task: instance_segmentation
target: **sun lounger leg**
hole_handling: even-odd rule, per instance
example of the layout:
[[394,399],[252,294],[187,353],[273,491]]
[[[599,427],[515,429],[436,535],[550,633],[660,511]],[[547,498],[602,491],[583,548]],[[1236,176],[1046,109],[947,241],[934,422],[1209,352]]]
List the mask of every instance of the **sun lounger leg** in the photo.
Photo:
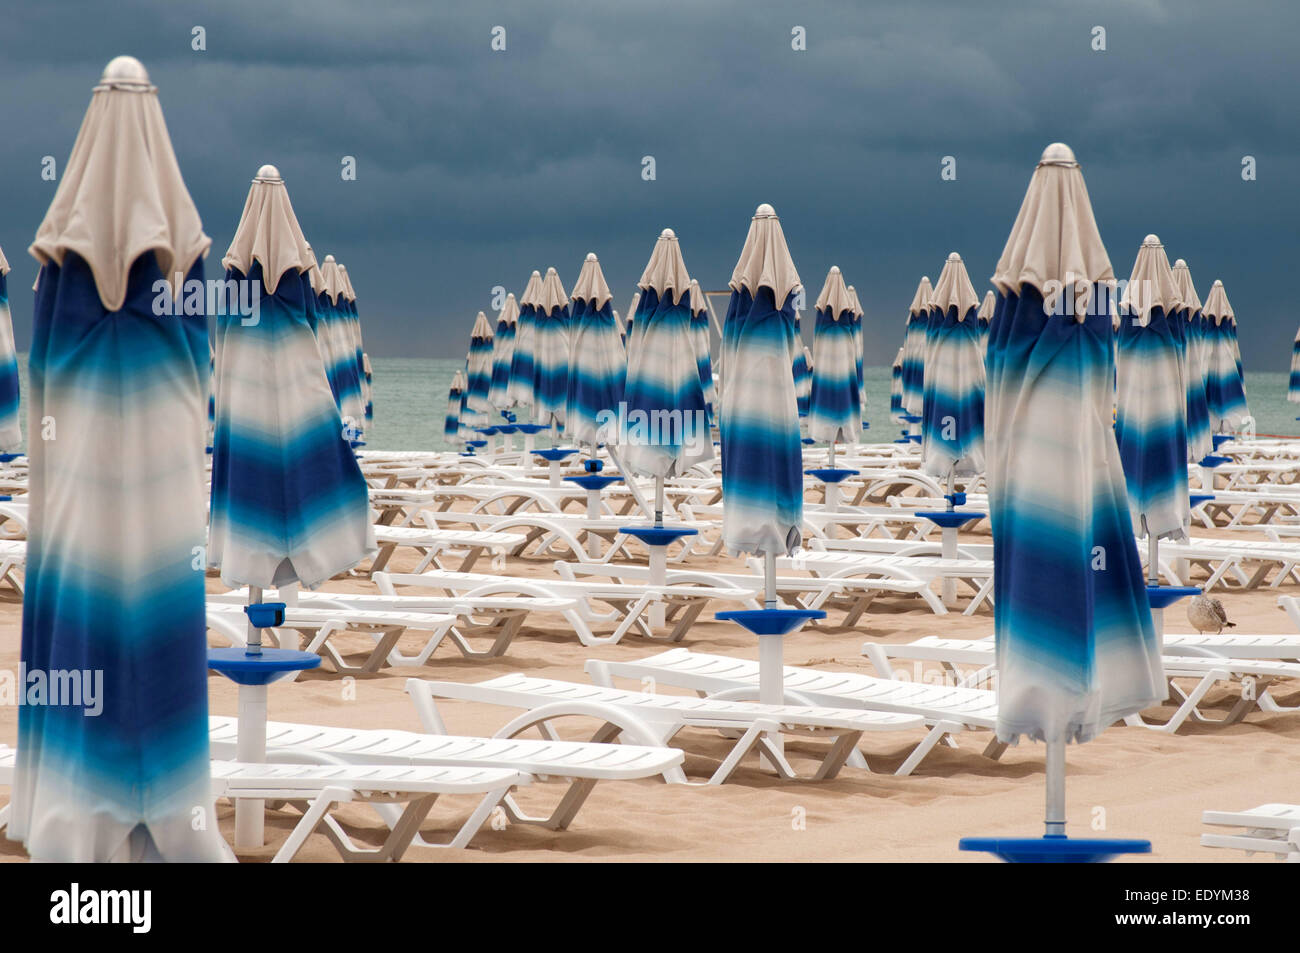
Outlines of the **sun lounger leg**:
[[273,859],[271,863],[288,863],[296,855],[312,832],[318,827],[334,805],[351,801],[353,797],[353,792],[343,788],[331,787],[323,790],[308,804],[302,817]]
[[916,747],[895,773],[898,776],[909,776],[936,744],[947,734],[961,730],[962,726],[952,722],[944,721],[938,721],[927,735]]
[[[862,757],[856,746],[861,736],[861,732],[845,732],[837,738],[814,776],[815,780],[832,779],[836,777],[848,759],[855,753]],[[865,767],[865,758],[861,758]]]

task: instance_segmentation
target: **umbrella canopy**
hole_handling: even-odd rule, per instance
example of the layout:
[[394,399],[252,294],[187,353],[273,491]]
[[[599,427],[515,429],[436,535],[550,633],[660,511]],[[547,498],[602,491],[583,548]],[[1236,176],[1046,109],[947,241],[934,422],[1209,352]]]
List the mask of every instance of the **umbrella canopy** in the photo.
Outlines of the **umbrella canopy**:
[[981,349],[982,353],[986,348],[989,324],[993,315],[996,301],[994,291],[988,290],[977,314],[977,321],[980,335]]
[[1187,390],[1182,363],[1182,341],[1186,320],[1182,314],[1182,297],[1160,241],[1156,235],[1148,235],[1139,249],[1131,277],[1119,305],[1120,325],[1117,347],[1117,410],[1115,433],[1124,470],[1135,533],[1146,536],[1184,538],[1191,523],[1187,477],[1186,406]]
[[519,306],[514,295],[509,293],[499,313],[493,340],[491,381],[489,389],[489,401],[493,408],[499,411],[507,410],[512,404],[508,396],[508,390],[519,312]]
[[[207,318],[202,256],[210,244],[180,173],[155,90],[138,60],[121,56],[110,62],[95,91],[53,199],[30,250],[41,266],[37,281],[30,362],[29,419],[55,439],[33,439],[29,451],[29,513],[21,646],[26,701],[18,711],[18,740],[7,837],[23,842],[33,859],[60,863],[144,859],[185,862],[221,860],[223,848],[215,822],[209,759],[204,575],[193,556],[202,550]],[[32,674],[44,673],[49,691],[32,704]],[[65,694],[74,683],[86,693]],[[196,812],[209,821],[195,828]],[[185,275],[186,293],[174,280]]]
[[1222,432],[1237,430],[1249,414],[1244,385],[1244,379],[1236,330],[1236,318],[1221,281],[1216,279],[1203,307],[1206,323],[1208,365],[1207,374],[1207,399],[1212,430]]
[[227,586],[280,587],[298,582],[312,589],[376,552],[366,484],[348,441],[348,432],[363,419],[364,409],[346,425],[333,398],[312,330],[314,306],[302,236],[283,181],[274,166],[262,166],[253,182],[241,221],[224,260],[227,282],[260,281],[263,289],[258,322],[245,325],[237,314],[220,316],[217,323],[217,424],[214,444],[209,559]]
[[[864,371],[864,344],[862,322],[864,312],[854,285],[848,285],[847,290],[853,305],[854,349],[855,363],[859,392],[859,403],[860,415],[865,418],[867,406]],[[865,425],[865,420],[861,422]]]
[[929,306],[932,290],[928,276],[923,276],[910,306],[905,332],[902,379],[903,383],[903,405],[906,414],[921,417],[924,407],[924,358],[927,340]]
[[714,379],[710,354],[709,307],[706,295],[701,288],[697,280],[692,279],[690,286],[691,317],[690,322],[694,339],[698,368],[711,424],[715,420],[718,407],[718,396]]
[[624,461],[632,472],[658,478],[681,473],[691,466],[714,457],[697,349],[697,338],[691,325],[692,313],[707,306],[695,300],[678,239],[672,229],[663,229],[638,284],[641,291],[633,333],[636,345],[629,362],[625,395],[628,423]]
[[636,331],[635,318],[639,304],[641,294],[639,290],[633,295],[626,316],[624,331],[624,341],[629,361],[632,359]]
[[1208,351],[1209,343],[1206,332],[1206,319],[1202,310],[1202,305],[1187,264],[1183,259],[1177,259],[1172,270],[1181,301],[1181,316],[1185,319],[1184,332],[1184,370],[1187,393],[1185,411],[1189,460],[1200,461],[1213,450],[1207,394]]
[[573,441],[590,445],[594,449],[596,445],[613,439],[619,405],[622,400],[627,367],[627,357],[612,307],[612,297],[597,256],[591,252],[586,257],[571,296],[573,306],[570,324],[570,348],[565,420],[565,436]]
[[800,313],[795,311],[795,329],[796,346],[791,368],[795,389],[799,417],[806,417],[809,411],[811,396],[812,374],[811,364],[806,346],[803,342]]
[[925,473],[936,476],[968,476],[983,472],[985,467],[984,438],[985,366],[977,315],[978,299],[960,255],[952,251],[931,294],[926,347],[924,354],[922,442],[922,467]]
[[723,501],[723,542],[732,553],[788,555],[800,544],[803,507],[803,485],[801,443],[793,378],[789,372],[798,344],[795,331],[795,297],[802,288],[779,221],[771,205],[759,205],[729,285],[732,291],[723,332],[722,361],[729,374],[723,389],[721,422]]
[[23,440],[19,418],[20,391],[16,348],[14,342],[6,276],[10,269],[2,250],[0,250],[0,451],[11,452],[19,449]]
[[484,312],[478,311],[472,328],[467,367],[468,375],[466,386],[466,405],[472,418],[464,422],[477,427],[487,425],[489,415],[493,409],[489,396],[492,379],[493,343],[493,330]]
[[321,292],[316,294],[311,316],[326,377],[343,421],[359,431],[364,418],[364,400],[356,361],[346,273],[332,255],[328,255],[320,266]]
[[1096,225],[1081,171],[1067,145],[1049,145],[1034,174],[992,280],[999,295],[987,347],[987,480],[994,542],[995,578],[995,632],[999,681],[998,738],[1012,743],[1022,735],[1050,742],[1087,741],[1118,719],[1164,699],[1167,692],[1127,504],[1122,467],[1111,421],[1112,359],[1110,301],[1115,278]]
[[371,363],[368,354],[363,352],[362,357],[363,378],[364,416],[367,426],[373,421],[373,376]]
[[519,313],[517,321],[507,394],[511,406],[532,405],[534,398],[534,363],[536,302],[542,291],[542,275],[534,270],[519,300]]
[[458,368],[453,377],[448,394],[446,415],[444,420],[443,437],[448,442],[454,443],[460,440],[461,418],[461,412],[465,402],[465,395],[466,385],[464,372]]
[[1291,402],[1300,402],[1300,331],[1299,329],[1293,343],[1287,399]]
[[903,386],[902,379],[903,375],[904,349],[900,347],[891,366],[890,408],[889,408],[890,416],[897,420],[901,421],[902,416],[905,412],[903,406]]
[[533,377],[533,406],[535,423],[563,428],[567,398],[569,369],[569,333],[570,315],[568,298],[555,268],[548,268],[535,304],[534,322]]
[[861,431],[861,394],[855,350],[857,343],[855,306],[837,266],[832,265],[816,303],[816,317],[808,431],[810,438],[827,443],[858,441]]

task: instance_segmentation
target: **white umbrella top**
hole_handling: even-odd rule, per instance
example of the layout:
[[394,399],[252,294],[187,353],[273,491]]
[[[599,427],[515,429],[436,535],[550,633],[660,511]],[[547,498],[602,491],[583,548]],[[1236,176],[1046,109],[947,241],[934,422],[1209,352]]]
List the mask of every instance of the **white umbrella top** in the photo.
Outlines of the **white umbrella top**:
[[531,274],[524,291],[518,299],[518,303],[521,308],[530,305],[536,305],[542,286],[542,277],[539,271],[534,270]]
[[477,314],[472,329],[470,337],[491,340],[494,336],[493,326],[489,322],[484,312],[480,310]]
[[1183,307],[1189,309],[1189,315],[1194,315],[1198,311],[1202,310],[1202,302],[1197,292],[1188,266],[1184,259],[1179,258],[1173,265],[1172,272],[1178,288]]
[[859,297],[853,285],[847,285],[847,291],[852,303],[852,307],[855,315],[860,318],[864,315],[864,310],[861,306]]
[[547,271],[546,275],[542,282],[537,298],[534,303],[542,314],[548,315],[555,310],[563,307],[567,304],[568,298],[555,268],[551,267]]
[[705,294],[699,284],[698,280],[692,279],[690,282],[689,289],[691,296],[691,310],[693,316],[702,313],[707,313],[708,307]]
[[993,316],[996,304],[996,297],[993,291],[987,291],[977,314],[977,318],[986,320],[990,320]]
[[356,301],[356,294],[352,285],[346,266],[341,263],[337,263],[337,267],[342,285],[342,296],[349,301]]
[[949,308],[957,307],[957,321],[963,321],[970,311],[978,306],[979,300],[960,255],[954,251],[947,258],[930,298],[930,306],[946,314]]
[[2,249],[0,249],[0,276],[4,276],[11,270],[6,258],[5,257]]
[[844,282],[842,274],[838,266],[831,266],[815,305],[816,311],[828,311],[831,319],[838,320],[840,315],[846,311],[856,315],[857,311],[855,300],[850,294]]
[[780,309],[791,292],[803,286],[791,257],[779,218],[770,204],[764,203],[759,205],[752,219],[748,234],[729,284],[731,290],[740,291],[743,287],[756,297],[759,287],[768,287],[773,291],[776,307]]
[[682,298],[690,289],[691,283],[677,237],[672,228],[665,228],[657,240],[649,260],[637,285],[643,290],[654,289],[661,299],[671,290],[674,305],[679,304]]
[[909,314],[914,315],[928,311],[933,293],[933,289],[928,276],[922,276],[909,308]]
[[1206,317],[1214,319],[1216,325],[1222,324],[1225,318],[1236,325],[1235,314],[1229,302],[1221,280],[1216,279],[1208,295],[1203,308],[1203,312]]
[[1074,284],[1073,313],[1080,322],[1087,312],[1094,283],[1114,283],[1115,275],[1101,239],[1084,180],[1072,150],[1064,143],[1052,143],[1042,153],[991,281],[1003,294],[1018,294],[1022,285],[1033,285],[1046,300],[1056,291]]
[[509,293],[498,315],[498,323],[505,322],[507,326],[516,326],[519,314],[519,306],[513,293]]
[[1122,296],[1120,304],[1131,312],[1141,327],[1149,325],[1151,308],[1161,307],[1166,315],[1170,315],[1182,307],[1182,297],[1162,244],[1156,234],[1148,234],[1139,249],[1132,274]]
[[[88,262],[103,306],[110,312],[122,309],[131,265],[145,252],[155,251],[161,273],[169,282],[176,273],[187,274],[196,260],[208,250],[212,240],[203,232],[199,214],[183,182],[154,87],[143,65],[133,57],[119,56],[109,62],[93,96],[54,197],[29,251],[42,264],[61,263],[69,250]],[[115,196],[131,196],[131,201],[113,201]]]
[[281,276],[291,270],[299,273],[312,271],[315,261],[292,207],[283,179],[275,166],[267,164],[260,167],[251,184],[240,220],[230,246],[222,260],[222,266],[227,269],[235,269],[247,277],[255,260],[262,264],[262,285],[268,293],[274,294]]
[[588,253],[570,297],[574,301],[581,300],[588,301],[598,312],[612,297],[596,253]]

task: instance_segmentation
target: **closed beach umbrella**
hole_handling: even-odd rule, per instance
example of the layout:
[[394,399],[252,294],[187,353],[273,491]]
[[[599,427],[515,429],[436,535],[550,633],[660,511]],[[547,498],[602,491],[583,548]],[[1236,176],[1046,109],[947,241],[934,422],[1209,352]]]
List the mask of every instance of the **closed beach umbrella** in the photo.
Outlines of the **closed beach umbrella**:
[[[338,269],[342,280],[346,338],[345,351],[350,352],[352,368],[349,372],[356,381],[356,397],[351,406],[352,413],[344,416],[355,416],[359,436],[364,417],[364,393],[363,380],[364,376],[362,335],[356,293],[345,265],[338,263]],[[348,359],[346,352],[343,359]]]
[[692,279],[690,289],[691,315],[691,327],[694,338],[698,368],[711,423],[715,421],[719,406],[710,353],[709,307],[706,295],[700,287],[697,280]]
[[[220,316],[217,323],[217,424],[213,454],[211,522],[208,558],[227,586],[282,587],[297,583],[312,589],[376,552],[367,487],[349,443],[312,334],[314,303],[308,276],[310,259],[284,183],[274,166],[263,166],[253,181],[236,234],[223,261],[228,281],[260,281],[262,289],[259,319],[244,325],[237,314]],[[363,410],[348,425],[354,428],[363,417]]]
[[534,270],[518,302],[519,308],[507,394],[511,406],[531,406],[534,399],[534,363],[536,301],[542,290],[542,275]]
[[612,297],[597,256],[591,252],[586,258],[571,295],[573,306],[570,322],[570,350],[565,419],[565,435],[572,442],[589,444],[594,455],[596,445],[613,440],[619,404],[622,400],[627,369],[627,358],[612,307]]
[[367,352],[362,354],[363,379],[364,413],[367,428],[373,420],[373,375],[371,363]]
[[485,426],[493,409],[489,399],[492,378],[493,330],[484,312],[478,311],[472,328],[467,367],[468,378],[466,384],[466,406],[472,417],[464,423],[474,426]]
[[855,365],[859,391],[859,408],[864,430],[866,423],[865,419],[867,403],[866,396],[864,370],[864,344],[862,322],[864,312],[854,285],[849,285],[847,289],[853,308],[854,344]]
[[914,295],[909,311],[905,332],[903,374],[903,405],[906,413],[919,418],[923,414],[924,396],[924,358],[927,341],[929,308],[932,287],[928,276],[923,276]]
[[1049,145],[1038,165],[993,277],[998,297],[987,350],[987,479],[994,541],[996,646],[999,677],[998,739],[1012,744],[1021,736],[1048,741],[1048,771],[1064,773],[1064,741],[1086,742],[1117,720],[1165,699],[1167,691],[1130,519],[1123,469],[1111,422],[1113,271],[1097,228],[1081,170],[1067,145]]
[[903,386],[902,382],[904,357],[904,348],[900,347],[891,366],[890,406],[889,411],[892,418],[900,422],[905,411],[903,407]]
[[1209,408],[1211,427],[1214,432],[1227,432],[1239,429],[1248,415],[1248,410],[1236,331],[1236,318],[1221,281],[1216,279],[1203,306],[1206,323],[1208,365],[1207,376],[1207,400]]
[[465,376],[463,371],[458,369],[453,377],[448,393],[447,404],[447,409],[444,421],[443,436],[447,442],[455,443],[460,440],[461,414],[465,396]]
[[803,510],[803,486],[801,445],[793,378],[788,371],[800,346],[795,333],[795,299],[801,285],[779,221],[771,205],[759,205],[730,282],[731,295],[723,331],[722,363],[730,373],[723,389],[721,423],[723,500],[723,542],[732,554],[789,555],[800,545]]
[[1206,319],[1187,263],[1182,259],[1177,259],[1172,270],[1181,300],[1181,315],[1185,318],[1184,337],[1184,367],[1187,392],[1186,405],[1186,417],[1189,460],[1198,462],[1213,451],[1207,392],[1208,357],[1209,343],[1206,332]]
[[698,306],[692,296],[690,280],[678,240],[671,228],[662,230],[637,286],[642,290],[634,326],[635,348],[629,362],[625,393],[628,421],[627,448],[622,459],[633,473],[661,478],[681,473],[693,465],[713,458],[713,444],[709,438],[708,417],[697,351],[697,340],[691,325],[692,311]]
[[961,257],[955,251],[949,255],[931,295],[926,349],[924,358],[922,442],[922,469],[928,474],[941,477],[972,476],[985,470],[984,435],[985,367],[977,314],[979,301]]
[[[1117,410],[1115,434],[1124,470],[1134,532],[1155,541],[1162,538],[1185,538],[1190,521],[1187,473],[1186,412],[1187,392],[1179,344],[1185,327],[1180,292],[1158,236],[1148,235],[1139,250],[1131,278],[1119,305],[1120,324],[1117,347]],[[1155,580],[1159,565],[1149,565],[1149,576]]]
[[552,427],[555,433],[563,427],[568,388],[569,334],[570,315],[568,298],[555,268],[548,268],[535,304],[533,362],[533,409],[535,424]]
[[327,255],[320,267],[322,292],[315,295],[314,307],[307,320],[313,321],[326,377],[343,422],[359,432],[364,418],[364,405],[356,360],[347,295],[348,287],[345,272],[332,255]]
[[10,269],[2,251],[0,251],[0,451],[11,452],[18,450],[23,442],[19,416],[20,391],[16,349],[14,342],[6,276]]
[[986,349],[989,324],[993,315],[996,301],[994,292],[989,289],[984,297],[977,315],[977,319],[980,335],[981,353]]
[[861,398],[855,347],[857,343],[855,308],[838,267],[832,265],[815,305],[816,317],[808,433],[815,440],[829,444],[858,441],[861,431]]
[[489,402],[496,411],[505,411],[511,406],[508,391],[519,309],[514,293],[508,294],[499,314],[493,339],[491,384],[489,390]]
[[[117,860],[216,861],[225,853],[215,822],[208,737],[207,664],[204,574],[193,562],[204,541],[204,408],[207,362],[203,256],[210,244],[179,170],[157,96],[141,63],[129,56],[110,61],[95,91],[53,199],[30,250],[41,266],[36,291],[30,363],[29,421],[58,427],[53,439],[33,439],[29,451],[29,511],[20,660],[28,673],[45,673],[52,691],[65,676],[86,688],[80,698],[57,694],[20,707],[7,837],[23,843],[32,859],[57,862],[101,862]],[[198,289],[187,302],[176,276]]]
[[1300,331],[1298,331],[1293,343],[1287,399],[1291,402],[1300,402]]
[[635,332],[636,333],[635,318],[639,305],[640,293],[639,289],[633,296],[627,312],[624,327],[624,340],[629,362],[632,358]]
[[795,334],[796,346],[792,364],[792,375],[795,387],[798,415],[805,418],[809,411],[812,379],[810,362],[807,349],[803,339],[800,313],[795,311]]

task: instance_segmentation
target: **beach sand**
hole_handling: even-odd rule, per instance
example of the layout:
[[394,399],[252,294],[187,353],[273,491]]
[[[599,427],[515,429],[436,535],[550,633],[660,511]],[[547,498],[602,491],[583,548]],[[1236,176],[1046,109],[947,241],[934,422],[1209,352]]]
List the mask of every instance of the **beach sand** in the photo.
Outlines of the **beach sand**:
[[[599,783],[567,832],[504,823],[486,828],[463,851],[411,847],[402,861],[892,861],[989,862],[989,856],[958,852],[957,839],[971,835],[1039,836],[1043,811],[1043,745],[1021,744],[995,762],[982,756],[989,732],[964,732],[954,748],[937,747],[908,778],[891,775],[923,735],[918,731],[865,734],[861,745],[873,773],[847,767],[833,782],[784,781],[764,772],[752,754],[724,786],[685,787],[654,780]],[[1241,862],[1245,854],[1200,847],[1203,809],[1244,809],[1270,801],[1300,801],[1300,714],[1253,712],[1240,724],[1223,727],[1189,720],[1175,736],[1121,725],[1068,752],[1068,832],[1076,836],[1147,837],[1154,853],[1127,861]],[[444,643],[426,666],[346,679],[324,669],[270,689],[270,719],[342,726],[419,730],[420,724],[403,688],[408,677],[475,682],[513,671],[586,683],[582,665],[588,657],[634,660],[670,647],[631,634],[619,644],[585,649],[559,619],[534,616],[503,658],[472,662]],[[807,628],[786,639],[786,664],[875,673],[860,651],[864,641],[904,642],[926,635],[980,637],[992,631],[992,611],[935,616],[913,597],[881,597],[852,629],[832,624]],[[1275,598],[1299,590],[1293,582],[1277,589],[1216,593],[1242,633],[1296,633]],[[710,608],[680,644],[699,651],[757,658],[756,640],[734,624],[714,621]],[[457,701],[439,705],[451,732],[491,735],[518,712]],[[718,734],[690,729],[678,737],[692,781],[707,778],[730,747]],[[21,602],[8,590],[0,599],[0,669],[18,669]],[[422,830],[430,841],[455,829],[473,806],[471,798],[442,798]],[[364,843],[378,844],[386,831],[367,807],[348,804],[338,813]],[[244,861],[269,860],[298,815],[270,812],[265,849],[240,853]],[[212,713],[236,715],[235,684],[212,673],[208,683]],[[820,743],[790,738],[786,750],[797,771],[810,775]],[[523,807],[552,805],[564,788],[554,781],[535,784],[518,794]],[[334,862],[339,858],[323,835],[313,835],[297,859]],[[526,575],[551,575],[550,559],[510,559],[508,571]],[[15,743],[18,709],[0,707],[0,743]],[[1238,693],[1223,687],[1212,692],[1203,708],[1226,714]],[[1281,705],[1300,705],[1300,682],[1282,682],[1270,689]],[[364,577],[332,580],[325,590],[376,591]],[[1191,632],[1181,603],[1167,613],[1170,632]],[[596,723],[574,720],[563,729],[568,738],[586,740]],[[0,837],[0,861],[25,861],[21,846]],[[233,835],[233,806],[221,801],[217,807],[223,835]],[[1165,721],[1174,709],[1170,704],[1147,712],[1151,721]],[[389,569],[410,569],[415,559],[398,555]],[[701,565],[736,568],[740,562],[718,557]],[[210,575],[209,590],[223,588]]]

